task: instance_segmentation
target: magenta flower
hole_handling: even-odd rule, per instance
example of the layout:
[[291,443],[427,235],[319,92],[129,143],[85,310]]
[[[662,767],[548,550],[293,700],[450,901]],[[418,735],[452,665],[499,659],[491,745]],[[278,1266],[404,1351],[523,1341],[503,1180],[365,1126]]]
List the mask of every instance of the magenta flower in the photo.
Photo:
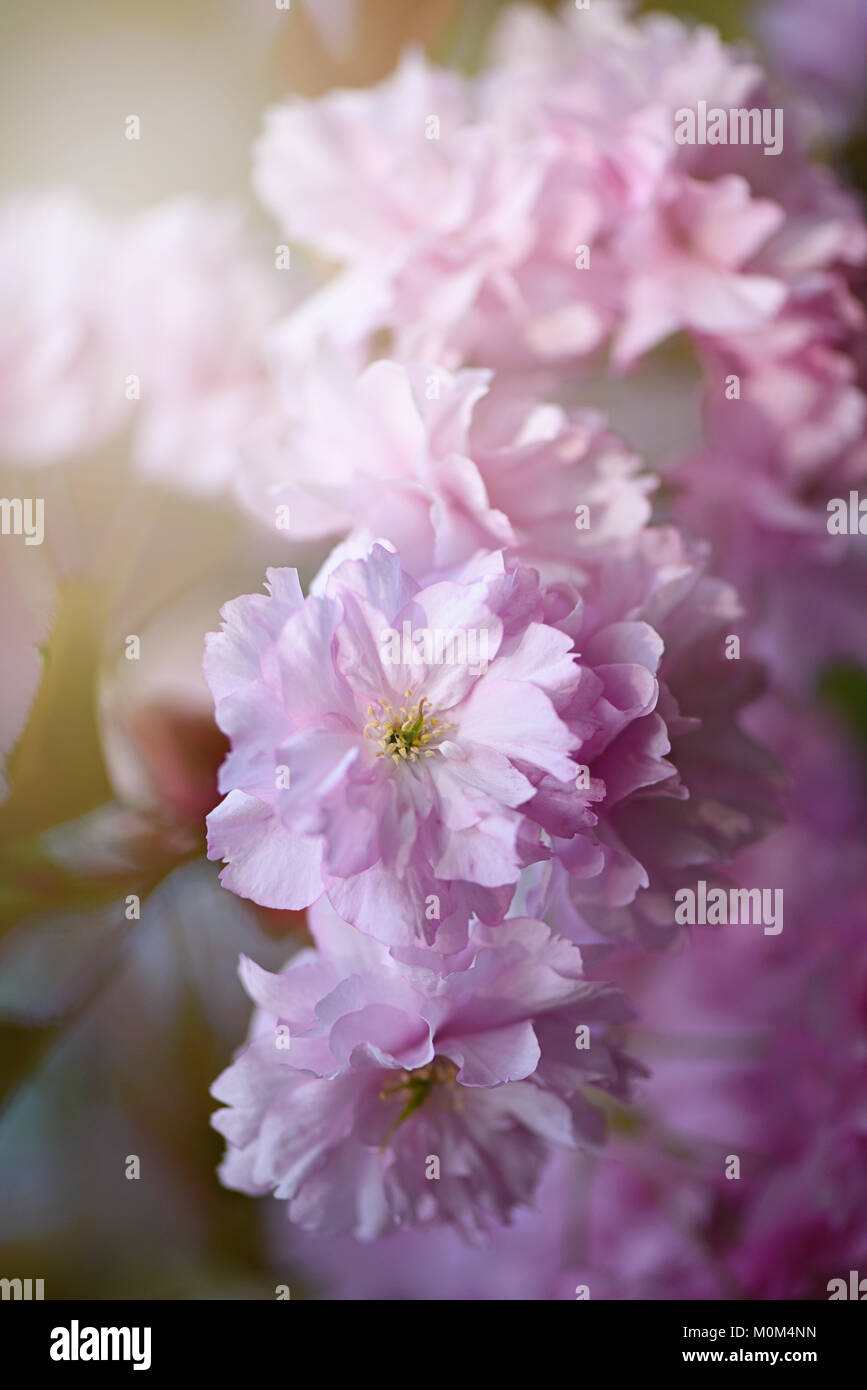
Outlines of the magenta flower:
[[[259,466],[248,465],[240,480],[241,493],[259,515],[272,522],[277,506],[289,507],[293,539],[362,532],[385,537],[400,551],[416,579],[427,580],[469,560],[481,550],[502,549],[541,570],[546,578],[574,576],[583,556],[601,553],[612,540],[637,533],[649,518],[654,479],[641,473],[640,459],[606,429],[599,414],[547,405],[480,370],[464,370],[452,375],[442,369],[377,361],[356,377],[341,360],[331,356],[303,374],[287,411],[289,439],[259,453]],[[576,525],[577,509],[586,511],[586,524]]]
[[[492,62],[473,80],[458,79],[411,55],[378,87],[289,104],[270,113],[256,156],[255,186],[286,232],[341,263],[344,271],[305,307],[305,323],[350,324],[357,354],[369,353],[377,333],[388,332],[395,359],[546,373],[564,392],[598,365],[604,352],[619,371],[639,369],[651,351],[684,332],[705,375],[709,436],[680,473],[685,517],[724,543],[733,532],[739,554],[750,550],[749,569],[775,565],[780,541],[796,552],[820,538],[827,496],[821,477],[864,478],[863,312],[851,286],[867,256],[862,210],[828,172],[812,165],[792,110],[780,107],[754,60],[710,31],[657,14],[634,19],[618,7],[598,5],[593,15],[565,6],[560,16],[509,6],[494,33]],[[700,102],[712,110],[769,112],[777,123],[767,138],[680,142],[675,131]],[[739,475],[721,500],[721,477]]]
[[675,528],[650,528],[633,540],[610,547],[603,560],[591,567],[577,609],[551,621],[573,635],[581,657],[583,682],[561,715],[582,740],[575,760],[586,768],[582,824],[577,823],[578,804],[550,776],[540,780],[538,797],[525,810],[551,833],[552,858],[536,879],[542,895],[531,892],[527,904],[574,941],[610,936],[638,939],[650,947],[667,943],[676,932],[672,891],[701,865],[723,865],[740,847],[762,837],[779,820],[780,775],[772,756],[739,728],[739,712],[759,691],[759,670],[746,656],[733,661],[726,657],[726,637],[736,635],[740,610],[733,589],[706,573],[707,551],[688,544]]
[[[242,980],[257,1005],[249,1043],[211,1089],[229,1107],[216,1113],[214,1123],[230,1144],[220,1173],[226,1185],[254,1194],[270,1192],[287,1201],[290,1220],[323,1234],[351,1233],[368,1240],[395,1228],[443,1221],[471,1234],[530,1200],[552,1143],[569,1148],[601,1139],[600,1115],[579,1093],[589,1084],[620,1091],[625,1072],[604,1041],[605,1028],[629,1016],[619,992],[583,980],[580,953],[538,921],[512,919],[493,930],[476,925],[466,948],[451,964],[429,953],[424,964],[401,965],[386,949],[343,923],[323,900],[310,915],[318,950],[301,952],[279,976],[242,961]],[[587,1047],[575,1044],[582,1024]]]
[[[300,100],[267,112],[265,130],[254,157],[254,185],[263,202],[291,238],[316,247],[329,258],[348,267],[346,313],[366,298],[372,311],[405,330],[404,355],[455,366],[455,356],[438,351],[451,323],[467,314],[485,288],[498,285],[509,297],[509,269],[534,237],[529,215],[542,174],[541,151],[505,141],[493,127],[479,121],[474,87],[453,73],[430,67],[422,56],[410,51],[388,81],[368,91],[337,91],[316,102]],[[370,285],[379,286],[379,294],[370,296]],[[374,325],[358,324],[363,335]]]
[[323,1297],[342,1300],[389,1301],[422,1300],[465,1301],[574,1299],[577,1278],[564,1264],[568,1261],[569,1224],[587,1186],[587,1164],[593,1161],[587,1152],[555,1148],[534,1192],[532,1207],[517,1207],[507,1225],[498,1226],[469,1242],[454,1225],[405,1227],[375,1244],[361,1243],[351,1236],[325,1238],[288,1226],[281,1208],[274,1203],[272,1247],[280,1260],[290,1259],[303,1270],[309,1287],[323,1289]]
[[411,943],[423,932],[444,950],[463,946],[471,912],[490,922],[503,916],[534,839],[518,809],[535,793],[526,771],[568,780],[577,739],[556,712],[579,684],[570,637],[545,624],[543,597],[534,571],[506,571],[501,555],[489,555],[462,579],[422,588],[402,570],[399,556],[376,544],[366,559],[344,561],[329,574],[322,593],[303,599],[294,571],[269,571],[270,596],[248,596],[226,606],[224,631],[209,638],[204,671],[215,695],[217,720],[233,745],[219,781],[226,800],[209,816],[209,855],[227,860],[224,885],[267,906],[301,908],[326,893],[341,915],[382,940]]
[[633,268],[624,294],[622,317],[614,347],[615,361],[625,365],[681,329],[698,334],[749,333],[769,323],[785,301],[786,289],[781,279],[745,270],[785,219],[782,209],[771,201],[751,198],[748,183],[735,175],[708,182],[672,176],[653,206],[643,215],[632,218],[618,242],[618,257]]
[[[507,12],[494,37],[494,62],[471,82],[431,67],[412,52],[384,82],[363,92],[334,92],[315,102],[294,101],[270,112],[256,154],[254,182],[263,201],[289,235],[317,248],[347,268],[349,291],[359,271],[383,288],[367,331],[389,328],[400,358],[536,367],[583,358],[613,336],[616,360],[625,365],[680,329],[700,337],[751,331],[771,321],[804,276],[801,254],[817,201],[803,177],[810,165],[790,131],[782,176],[751,145],[681,144],[675,137],[678,114],[702,101],[721,108],[771,105],[759,68],[713,35],[656,15],[637,22],[611,9],[591,18],[565,8],[561,19]],[[827,266],[840,254],[827,240],[822,252]]]
[[[211,856],[225,859],[224,885],[270,907],[301,908],[325,892],[342,916],[384,941],[408,944],[423,935],[441,950],[460,949],[471,912],[490,924],[503,918],[523,869],[538,866],[522,886],[531,912],[554,912],[557,929],[578,942],[613,934],[664,945],[675,932],[673,889],[699,865],[718,865],[774,824],[777,780],[772,761],[737,727],[739,710],[756,692],[756,670],[748,660],[728,661],[724,646],[740,615],[732,590],[704,574],[705,557],[670,527],[576,545],[571,567],[562,533],[574,521],[556,494],[570,491],[559,447],[545,442],[479,455],[500,485],[522,455],[553,485],[536,489],[539,526],[528,503],[529,525],[520,538],[533,554],[551,538],[555,571],[575,576],[540,588],[538,574],[489,555],[423,590],[401,572],[399,557],[377,546],[370,557],[360,537],[340,549],[305,605],[295,584],[282,577],[271,599],[249,598],[228,606],[225,633],[211,640],[206,666],[220,725],[233,743],[220,786],[229,795],[209,819]],[[418,630],[485,640],[486,661],[417,660],[405,641]],[[621,511],[625,531],[640,517],[644,496],[627,472],[613,477],[630,504]]]
[[357,377],[347,362],[333,353],[302,374],[286,410],[286,427],[269,451],[259,451],[259,467],[251,463],[239,480],[242,496],[263,518],[272,522],[277,506],[290,508],[292,538],[344,535],[358,529],[384,537],[412,559],[412,572],[420,579],[472,557],[479,550],[497,549],[515,540],[509,520],[489,502],[480,470],[471,453],[470,429],[476,406],[489,389],[490,372],[464,371],[453,377],[437,369],[411,369],[386,361],[376,362]]

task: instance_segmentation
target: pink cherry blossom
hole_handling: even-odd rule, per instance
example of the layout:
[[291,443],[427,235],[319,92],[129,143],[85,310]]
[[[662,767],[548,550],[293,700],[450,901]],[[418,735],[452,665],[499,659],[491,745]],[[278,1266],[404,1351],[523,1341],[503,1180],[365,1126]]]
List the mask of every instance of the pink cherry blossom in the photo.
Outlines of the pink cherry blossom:
[[[596,1144],[602,1136],[600,1116],[579,1093],[590,1084],[619,1092],[626,1074],[605,1043],[605,1027],[629,1016],[618,992],[583,980],[580,953],[539,922],[515,918],[492,930],[477,925],[465,950],[445,973],[422,964],[402,965],[382,946],[361,936],[323,904],[310,915],[318,950],[301,952],[281,975],[270,975],[249,961],[242,962],[242,980],[257,1006],[248,1045],[211,1089],[228,1106],[213,1118],[229,1145],[220,1175],[228,1187],[285,1198],[292,1222],[329,1236],[346,1232],[368,1240],[396,1228],[445,1221],[470,1234],[531,1200],[550,1145]],[[575,1048],[576,1027],[586,1023],[590,1047]],[[433,1159],[439,1167],[436,1181],[426,1177]]]
[[[304,907],[325,891],[337,910],[363,930],[389,941],[412,942],[423,933],[462,946],[471,911],[490,921],[502,918],[520,871],[538,838],[518,810],[534,791],[524,770],[569,779],[576,739],[556,712],[580,680],[569,636],[546,625],[537,574],[524,570],[507,571],[499,554],[488,556],[462,581],[442,581],[423,589],[404,572],[398,555],[377,544],[364,560],[346,560],[329,574],[322,593],[303,598],[293,571],[269,571],[270,595],[244,597],[226,606],[224,631],[210,637],[204,671],[214,693],[218,723],[233,744],[219,781],[226,800],[209,816],[209,854],[226,859],[225,885],[269,907]],[[423,914],[430,898],[436,902],[436,916]],[[443,633],[442,646],[423,646]]]
[[96,446],[121,427],[131,408],[125,394],[126,374],[118,314],[115,248],[117,231],[73,192],[57,190],[39,195],[21,195],[8,199],[0,208],[0,457],[20,463],[42,464],[77,455]]
[[574,636],[585,679],[561,715],[582,740],[576,756],[586,786],[577,799],[549,776],[539,780],[538,796],[525,809],[551,833],[552,860],[541,871],[527,902],[572,940],[588,941],[611,935],[663,945],[676,933],[672,892],[689,869],[726,863],[739,848],[763,836],[779,819],[780,774],[772,758],[740,728],[740,712],[760,689],[756,662],[726,659],[726,637],[737,630],[740,610],[733,589],[707,573],[707,550],[687,544],[675,528],[650,528],[633,540],[614,545],[589,572],[577,608],[551,620]]
[[229,205],[211,205],[192,199],[176,199],[157,206],[128,224],[118,251],[118,309],[123,313],[127,369],[139,378],[140,391],[133,456],[143,473],[168,485],[195,492],[216,492],[236,483],[246,451],[267,426],[276,407],[275,384],[268,369],[267,346],[270,328],[293,302],[288,279],[247,238],[239,211]]
[[[856,368],[856,350],[865,361],[863,315],[851,286],[867,256],[867,235],[859,207],[828,172],[811,164],[794,112],[788,112],[782,147],[770,156],[757,144],[679,144],[674,136],[679,113],[703,100],[709,107],[778,110],[777,101],[755,61],[714,34],[659,14],[634,19],[617,6],[599,3],[591,15],[566,6],[559,17],[511,6],[494,33],[491,60],[473,80],[454,78],[411,54],[379,87],[289,104],[270,113],[256,156],[256,187],[286,233],[325,252],[345,269],[322,293],[329,299],[319,318],[335,323],[341,296],[361,353],[384,331],[395,359],[545,373],[547,394],[566,398],[605,353],[618,373],[641,369],[648,353],[684,332],[707,377],[709,436],[677,475],[684,516],[724,536],[736,498],[754,529],[756,564],[786,543],[792,551],[815,541],[823,517],[813,482],[823,469],[864,477],[864,384]],[[721,475],[733,471],[743,478],[718,509]],[[743,410],[728,393],[732,373],[742,379]],[[439,112],[433,137],[425,121]]]
[[[407,559],[419,580],[449,571],[484,550],[500,549],[538,568],[548,578],[573,576],[582,557],[602,552],[612,540],[637,533],[649,518],[654,479],[642,472],[641,461],[606,428],[599,414],[540,403],[528,391],[517,392],[482,371],[465,370],[452,374],[436,368],[377,361],[356,377],[345,362],[332,354],[302,374],[287,410],[287,426],[272,449],[263,448],[242,474],[238,488],[254,512],[270,520],[279,506],[288,507],[293,540],[361,531],[388,538]],[[586,523],[575,520],[579,506],[586,509]]]

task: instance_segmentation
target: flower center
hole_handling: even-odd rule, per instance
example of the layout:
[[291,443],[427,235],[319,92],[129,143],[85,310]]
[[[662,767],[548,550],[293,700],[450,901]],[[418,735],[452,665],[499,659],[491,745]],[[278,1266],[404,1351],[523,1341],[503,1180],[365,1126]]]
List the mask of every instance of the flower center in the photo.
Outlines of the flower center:
[[417,1110],[429,1097],[433,1088],[438,1085],[444,1088],[440,1093],[442,1100],[460,1109],[463,1098],[455,1084],[458,1069],[450,1060],[437,1056],[428,1065],[411,1071],[401,1070],[391,1082],[380,1092],[380,1098],[384,1100],[404,1092],[407,1098],[403,1109],[386,1134],[381,1147],[382,1152],[397,1128]]
[[[376,740],[380,744],[376,757],[388,757],[397,765],[405,761],[414,762],[420,758],[433,756],[437,747],[435,741],[454,726],[432,716],[428,699],[423,696],[415,705],[402,707],[396,714],[389,705],[380,701],[377,708],[371,704],[368,710],[368,722],[364,730],[364,737]],[[412,691],[405,691],[407,702],[411,699]]]

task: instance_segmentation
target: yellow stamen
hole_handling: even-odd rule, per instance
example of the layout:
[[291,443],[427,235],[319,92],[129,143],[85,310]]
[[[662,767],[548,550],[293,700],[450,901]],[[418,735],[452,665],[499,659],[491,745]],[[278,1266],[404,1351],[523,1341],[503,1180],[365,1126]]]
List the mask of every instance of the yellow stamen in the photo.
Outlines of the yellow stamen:
[[[417,761],[420,756],[431,756],[436,750],[437,744],[430,748],[426,746],[443,735],[452,725],[430,717],[428,697],[422,697],[416,704],[408,708],[403,706],[396,715],[389,704],[381,702],[378,716],[373,706],[369,709],[370,718],[364,729],[364,737],[378,740],[380,747],[376,755],[389,757],[396,766]],[[407,700],[411,699],[412,690],[406,692]]]

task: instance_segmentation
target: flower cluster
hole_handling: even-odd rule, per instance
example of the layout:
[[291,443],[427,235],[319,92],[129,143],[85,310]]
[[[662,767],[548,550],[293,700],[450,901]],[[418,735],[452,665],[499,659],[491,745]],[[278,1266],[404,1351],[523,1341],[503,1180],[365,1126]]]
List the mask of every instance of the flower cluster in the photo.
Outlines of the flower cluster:
[[[644,1092],[637,1127],[624,1129],[603,1155],[558,1150],[540,1179],[535,1213],[524,1213],[480,1251],[468,1252],[452,1230],[422,1236],[409,1230],[361,1255],[346,1239],[294,1241],[293,1250],[314,1282],[326,1279],[334,1298],[574,1299],[581,1285],[596,1299],[826,1299],[834,1280],[864,1266],[865,1128],[863,1116],[865,981],[857,950],[864,915],[864,793],[844,746],[818,721],[790,720],[774,701],[763,712],[781,740],[797,738],[790,825],[740,860],[741,882],[772,872],[793,907],[785,937],[698,935],[678,958],[642,956],[624,964],[645,1042],[633,1041],[653,1071],[653,1085]],[[741,1155],[738,1181],[726,1179],[727,1156]]]
[[[112,224],[67,194],[12,200],[0,214],[0,452],[17,466],[46,465],[96,449],[128,427],[138,476],[194,494],[222,494],[278,537],[311,548],[267,570],[267,590],[230,600],[207,644],[203,670],[228,747],[207,844],[225,888],[267,910],[306,912],[313,941],[275,975],[244,959],[241,979],[256,1008],[247,1044],[215,1084],[227,1186],[280,1198],[306,1233],[369,1240],[401,1228],[398,1253],[435,1223],[474,1237],[515,1220],[517,1259],[544,1245],[543,1297],[595,1268],[596,1251],[553,1252],[549,1225],[574,1210],[576,1178],[595,1167],[605,1120],[657,1060],[626,1034],[633,986],[644,1010],[760,1008],[738,982],[744,961],[780,988],[767,1010],[768,1028],[792,1036],[785,990],[804,991],[817,958],[806,890],[800,952],[757,938],[750,948],[691,947],[675,917],[675,890],[694,879],[741,882],[752,848],[778,825],[801,722],[798,706],[826,659],[848,654],[865,627],[851,615],[864,557],[825,526],[828,500],[857,488],[867,473],[866,319],[859,294],[867,232],[854,198],[818,165],[752,57],[705,29],[596,0],[589,10],[508,7],[494,26],[487,62],[469,78],[409,51],[381,84],[271,109],[253,155],[253,186],[282,238],[270,265],[231,209],[182,199]],[[784,1066],[774,1053],[762,1074],[719,1066],[706,1087],[689,1089],[663,1060],[645,1122],[662,1148],[641,1165],[603,1160],[597,1231],[649,1267],[625,1286],[709,1296],[731,1288],[777,1289],[766,1246],[779,1225],[750,1195],[737,1212],[744,1246],[724,1272],[692,1258],[652,1194],[682,1150],[667,1143],[688,1102],[697,1124],[717,1117],[760,1150],[769,1076],[778,1090]],[[830,1120],[848,1159],[863,1143],[848,1101],[850,1074],[805,1043],[804,1074],[831,1077]],[[679,134],[698,107],[776,121],[774,143]],[[684,1218],[710,1241],[729,1199],[706,1173],[680,1188]],[[777,1098],[768,1108],[768,1167],[797,1120]],[[840,992],[853,934],[849,901],[829,957]],[[0,743],[9,752],[34,691],[29,670]],[[813,1181],[817,1154],[807,1141],[793,1150],[796,1191]],[[540,1247],[524,1242],[526,1211],[540,1192],[547,1224]],[[790,829],[780,873],[800,891],[797,830]],[[32,666],[44,623],[27,612],[21,664]],[[775,695],[759,714],[749,709],[769,678]],[[450,1262],[452,1230],[431,1247]],[[839,1026],[854,1033],[855,998]]]
[[704,375],[706,425],[701,445],[681,463],[682,514],[725,542],[746,525],[753,533],[749,547],[734,545],[739,570],[774,564],[780,548],[821,541],[827,495],[840,480],[864,478],[865,396],[853,349],[865,318],[852,286],[867,257],[867,238],[856,200],[809,160],[795,120],[779,130],[779,149],[715,138],[683,144],[674,135],[683,111],[775,111],[775,100],[757,63],[707,29],[691,29],[662,14],[632,20],[620,6],[599,3],[586,14],[566,5],[560,18],[520,5],[506,11],[492,39],[493,61],[473,80],[442,72],[412,52],[380,87],[291,103],[270,111],[255,157],[255,186],[287,235],[319,249],[345,268],[324,294],[340,297],[361,338],[388,331],[396,357],[542,373],[564,385],[585,379],[606,351],[615,371],[633,373],[652,350],[684,334]]
[[[437,1219],[468,1229],[528,1198],[541,1169],[542,1139],[572,1143],[565,1129],[514,1126],[508,1118],[516,1073],[469,1071],[426,1026],[401,1023],[400,1042],[386,1043],[377,1025],[392,988],[442,1000],[458,989],[495,1031],[485,1050],[501,1048],[501,1016],[482,987],[481,961],[559,932],[557,949],[579,979],[578,944],[624,939],[661,947],[675,935],[672,886],[697,865],[717,865],[772,824],[775,765],[738,727],[738,710],[756,690],[751,666],[724,659],[725,634],[739,613],[731,587],[706,574],[706,554],[675,530],[647,522],[653,479],[595,416],[514,401],[507,409],[482,373],[460,372],[430,404],[422,397],[424,374],[379,362],[363,373],[343,420],[325,406],[332,385],[321,380],[322,403],[298,433],[299,467],[289,505],[318,528],[348,532],[304,596],[296,571],[270,570],[267,592],[226,604],[223,629],[209,638],[204,668],[231,751],[219,775],[224,801],[209,817],[209,854],[224,860],[223,885],[270,908],[308,908],[322,958],[336,925],[377,992],[344,982],[347,966],[287,971],[286,1003],[246,967],[244,981],[260,1009],[253,1039],[214,1091],[231,1108],[216,1119],[230,1146],[223,1177],[232,1185],[289,1198],[290,1215],[308,1228],[365,1235]],[[522,1177],[513,1185],[483,1161],[487,1143],[455,1149],[442,1115],[475,1114],[460,1087],[481,1084],[503,1090],[480,1100],[478,1124],[504,1130]],[[533,1045],[531,1099],[547,1095],[548,1062]],[[571,1053],[562,1085],[610,1083],[613,1073],[583,1075]],[[528,1001],[525,1022],[540,1040],[556,1023]],[[324,1021],[353,1039],[339,1054],[319,1042]],[[581,1018],[560,1010],[555,1030],[571,1044]],[[433,1157],[456,1179],[436,1186],[424,1166]],[[294,1041],[285,1056],[275,1041],[275,1019]],[[302,1101],[312,1107],[309,1127],[298,1120]]]
[[[492,924],[504,918],[524,870],[538,869],[524,887],[554,911],[558,929],[578,941],[603,934],[640,935],[657,945],[674,930],[669,882],[689,864],[718,862],[769,826],[773,811],[774,767],[739,729],[734,715],[751,692],[750,674],[725,660],[723,633],[737,611],[728,587],[703,575],[701,563],[672,528],[648,528],[625,545],[612,542],[603,558],[576,566],[586,582],[543,585],[538,572],[496,551],[478,555],[456,576],[423,587],[403,569],[400,554],[376,543],[360,558],[339,558],[305,601],[293,571],[271,571],[269,596],[250,596],[226,605],[224,630],[209,639],[205,670],[215,696],[217,720],[233,747],[219,777],[225,799],[209,818],[209,853],[225,860],[224,885],[268,907],[305,908],[324,894],[347,922],[389,944],[410,944],[423,937],[442,951],[462,949],[472,915]],[[433,633],[446,636],[443,649],[398,639]]]
[[[687,876],[711,876],[774,826],[783,781],[773,758],[742,730],[739,711],[762,689],[756,664],[726,649],[743,629],[764,646],[763,617],[745,616],[732,586],[712,573],[712,549],[670,522],[687,522],[710,538],[751,601],[771,562],[821,553],[825,491],[863,466],[864,409],[853,347],[862,321],[852,282],[867,245],[854,202],[809,162],[795,131],[770,160],[755,148],[680,144],[676,115],[699,100],[736,108],[772,100],[756,64],[709,33],[657,17],[635,23],[605,4],[590,17],[510,11],[494,34],[492,63],[472,80],[434,68],[413,52],[381,86],[272,110],[255,156],[254,186],[284,232],[342,268],[271,335],[271,367],[283,387],[269,426],[248,452],[238,490],[261,519],[287,514],[297,538],[339,541],[305,596],[294,571],[270,571],[269,592],[230,603],[205,659],[219,724],[233,748],[220,777],[225,800],[209,818],[209,846],[227,887],[268,907],[310,908],[312,923],[338,918],[383,982],[409,969],[472,991],[479,943],[494,951],[543,919],[565,944],[665,947],[677,937],[672,895]],[[362,1097],[357,1079],[335,1128],[349,1054],[281,1057],[273,1045],[273,1023],[291,1014],[244,976],[261,1012],[253,1040],[215,1092],[233,1108],[217,1121],[229,1140],[227,1182],[289,1198],[291,1215],[310,1230],[364,1234],[441,1219],[468,1228],[529,1198],[514,1188],[505,1204],[472,1182],[423,1197],[426,1154],[437,1156],[435,1099],[467,1078],[423,1029],[424,1053],[410,1059],[350,1030],[404,1076],[397,1130],[380,1073]],[[665,465],[669,524],[652,524],[658,481],[602,417],[579,402],[607,370],[628,394],[647,358],[681,334],[706,378],[702,441]],[[302,1071],[332,1116],[316,1125],[316,1144],[292,1153]],[[463,658],[444,657],[435,635],[466,639]],[[341,1171],[348,1205],[335,1217],[333,1179]],[[338,1020],[310,991],[310,1020]],[[370,1224],[357,1204],[369,1180]],[[466,1154],[452,1174],[479,1173]]]

